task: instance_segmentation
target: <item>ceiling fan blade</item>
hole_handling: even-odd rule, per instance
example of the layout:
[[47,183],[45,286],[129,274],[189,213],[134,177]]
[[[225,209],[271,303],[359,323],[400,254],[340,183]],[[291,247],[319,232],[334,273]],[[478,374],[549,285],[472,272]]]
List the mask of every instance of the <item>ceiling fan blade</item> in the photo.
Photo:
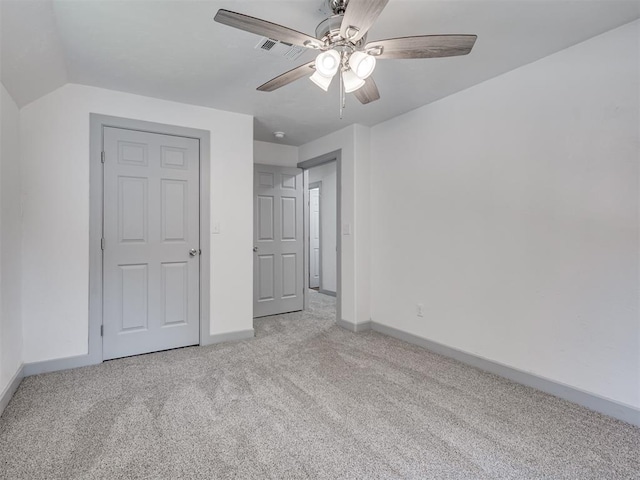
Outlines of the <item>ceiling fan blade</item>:
[[220,8],[214,18],[215,21],[235,28],[294,45],[310,48],[318,48],[323,45],[319,40],[306,34],[291,29],[268,21]]
[[359,101],[363,104],[367,104],[380,99],[380,95],[376,84],[372,77],[368,77],[365,81],[365,85],[359,89],[354,92],[354,94]]
[[465,55],[471,52],[477,38],[477,35],[426,35],[424,36],[418,36],[404,37],[371,42],[366,45],[365,50],[367,51],[382,48],[382,53],[375,57],[379,59],[402,59],[433,58]]
[[260,91],[270,92],[282,87],[299,79],[309,75],[313,74],[315,70],[314,66],[315,60],[303,65],[302,65],[276,77],[257,88]]
[[341,25],[340,33],[342,37],[355,42],[362,38],[371,27],[387,4],[389,0],[349,0]]

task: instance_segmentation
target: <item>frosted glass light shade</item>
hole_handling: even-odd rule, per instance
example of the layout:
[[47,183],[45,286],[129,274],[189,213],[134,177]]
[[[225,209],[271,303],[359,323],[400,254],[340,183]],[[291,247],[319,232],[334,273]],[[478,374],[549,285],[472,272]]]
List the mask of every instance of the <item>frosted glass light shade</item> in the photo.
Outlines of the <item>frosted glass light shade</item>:
[[328,77],[321,75],[317,70],[314,73],[310,78],[310,80],[314,82],[314,83],[325,91],[328,91],[328,89],[331,83],[333,77]]
[[345,93],[350,93],[355,91],[365,85],[365,81],[357,76],[352,70],[345,70],[342,74],[344,85]]
[[323,76],[331,78],[336,74],[339,68],[340,64],[340,55],[337,51],[333,50],[329,50],[319,54],[316,58],[315,64],[316,72]]
[[369,77],[373,72],[375,68],[376,64],[376,59],[375,57],[362,52],[356,51],[351,56],[349,59],[349,66],[356,76],[363,80]]

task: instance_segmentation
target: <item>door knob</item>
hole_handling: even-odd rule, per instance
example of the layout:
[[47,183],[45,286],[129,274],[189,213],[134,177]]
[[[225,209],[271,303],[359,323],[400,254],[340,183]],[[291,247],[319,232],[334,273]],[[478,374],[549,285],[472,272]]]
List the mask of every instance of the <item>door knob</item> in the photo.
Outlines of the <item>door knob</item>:
[[258,247],[256,246],[253,247],[253,252],[257,252],[258,251]]
[[192,249],[189,251],[189,255],[192,257],[194,257],[198,254],[198,250],[194,249]]

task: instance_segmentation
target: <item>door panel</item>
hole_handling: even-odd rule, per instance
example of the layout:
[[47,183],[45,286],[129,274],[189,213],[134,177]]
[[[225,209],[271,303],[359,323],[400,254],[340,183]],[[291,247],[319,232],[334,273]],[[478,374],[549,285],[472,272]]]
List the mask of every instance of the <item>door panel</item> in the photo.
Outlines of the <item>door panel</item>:
[[161,182],[161,206],[162,212],[161,216],[162,230],[161,240],[164,242],[185,242],[187,238],[188,224],[188,185],[186,181],[180,180],[173,180],[163,179]]
[[313,188],[309,190],[310,221],[309,226],[310,259],[309,278],[309,288],[319,288],[320,284],[320,188]]
[[296,215],[297,209],[295,197],[282,197],[281,198],[281,220],[282,228],[281,241],[296,241],[297,237],[296,233],[297,227],[297,222]]
[[199,344],[199,257],[190,255],[189,250],[199,251],[199,140],[116,128],[105,127],[103,133],[103,149],[105,153],[104,176],[104,222],[103,289],[103,359],[109,359],[190,345]]
[[146,330],[148,321],[148,265],[144,264],[142,265],[120,265],[121,283],[121,297],[120,301],[122,309],[122,324],[118,332],[123,332],[135,330]]
[[162,293],[164,300],[164,312],[163,325],[178,325],[187,323],[188,309],[188,266],[187,262],[175,262],[173,263],[164,263],[161,265],[162,271]]
[[146,178],[122,176],[118,178],[119,236],[120,243],[146,243],[147,237],[147,205],[148,191]]
[[257,260],[258,276],[258,301],[274,300],[274,278],[275,274],[274,265],[274,255],[259,255]]
[[300,310],[303,308],[303,270],[302,173],[301,169],[259,165],[255,165],[254,242],[255,251],[254,258],[254,317],[258,317]]
[[271,241],[274,239],[273,232],[274,223],[273,206],[273,197],[269,196],[258,196],[258,240],[263,241]]

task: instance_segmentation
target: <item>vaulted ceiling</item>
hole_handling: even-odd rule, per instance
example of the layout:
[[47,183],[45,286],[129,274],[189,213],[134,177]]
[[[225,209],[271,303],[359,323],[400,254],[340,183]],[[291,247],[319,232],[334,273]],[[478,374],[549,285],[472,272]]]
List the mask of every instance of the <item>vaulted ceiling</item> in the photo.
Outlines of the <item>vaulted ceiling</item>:
[[640,2],[633,0],[391,0],[368,35],[370,40],[412,35],[457,33],[478,35],[477,43],[469,56],[421,60],[380,60],[374,74],[382,99],[364,106],[349,94],[344,118],[340,120],[337,82],[325,93],[305,78],[271,93],[255,91],[260,84],[315,57],[313,50],[294,61],[254,48],[261,38],[212,21],[218,9],[223,8],[262,18],[313,35],[317,24],[329,15],[325,0],[250,1],[134,0],[1,0],[2,82],[21,107],[66,83],[77,83],[254,115],[256,140],[274,141],[273,131],[287,132],[282,144],[299,145],[353,123],[373,125],[541,58],[640,17]]

